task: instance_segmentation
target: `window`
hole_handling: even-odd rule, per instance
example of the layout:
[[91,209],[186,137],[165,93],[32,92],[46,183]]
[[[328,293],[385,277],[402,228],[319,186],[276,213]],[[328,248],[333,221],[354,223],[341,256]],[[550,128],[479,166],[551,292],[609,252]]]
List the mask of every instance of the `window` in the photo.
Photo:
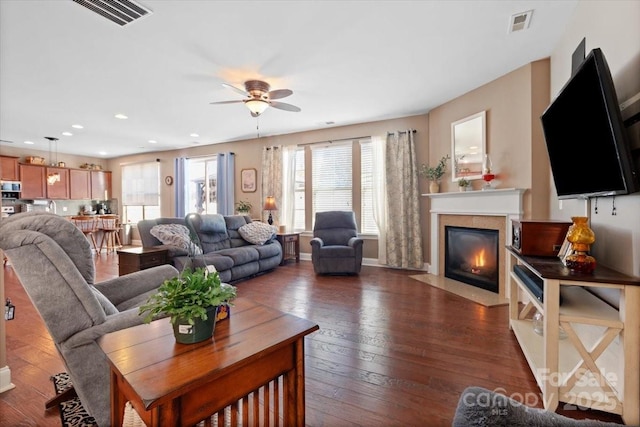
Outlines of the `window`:
[[160,177],[159,162],[149,162],[126,165],[122,167],[122,195],[124,211],[123,214],[123,222],[130,223],[136,223],[143,219],[152,219],[160,217]]
[[312,203],[313,213],[336,210],[353,210],[352,189],[353,178],[352,173],[352,143],[332,144],[324,146],[312,146]]
[[188,159],[185,168],[185,177],[188,187],[188,193],[185,202],[185,212],[189,213],[210,214],[217,213],[217,157],[209,157],[205,158]]

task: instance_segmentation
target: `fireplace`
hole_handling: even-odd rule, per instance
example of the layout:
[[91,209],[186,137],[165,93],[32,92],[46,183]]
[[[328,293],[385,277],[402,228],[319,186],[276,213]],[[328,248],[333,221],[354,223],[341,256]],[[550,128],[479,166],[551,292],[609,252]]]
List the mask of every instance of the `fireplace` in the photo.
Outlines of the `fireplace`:
[[444,267],[445,277],[487,290],[492,292],[499,293],[499,231],[494,229],[475,228],[452,226],[445,226],[445,258]]

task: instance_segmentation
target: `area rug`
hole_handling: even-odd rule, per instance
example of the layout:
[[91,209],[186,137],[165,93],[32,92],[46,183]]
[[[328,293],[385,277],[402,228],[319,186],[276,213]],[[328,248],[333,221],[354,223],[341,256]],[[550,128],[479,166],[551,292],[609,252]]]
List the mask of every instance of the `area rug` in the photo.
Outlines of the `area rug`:
[[[94,418],[87,413],[78,397],[76,397],[60,403],[59,408],[62,427],[92,427],[97,426]],[[139,417],[137,413],[132,407],[128,401],[125,408],[123,423],[123,427],[146,427],[144,423]],[[56,395],[63,392],[72,386],[72,382],[67,373],[63,372],[55,375],[51,377]]]
[[[59,409],[61,420],[62,427],[91,427],[96,426],[95,419],[87,413],[78,397],[75,397],[69,400],[59,403]],[[52,376],[51,379],[53,382],[55,393],[60,394],[72,386],[72,383],[67,373],[63,372]]]
[[465,298],[481,305],[489,307],[509,304],[507,298],[501,298],[498,294],[479,288],[462,283],[445,277],[428,274],[409,275],[410,278]]

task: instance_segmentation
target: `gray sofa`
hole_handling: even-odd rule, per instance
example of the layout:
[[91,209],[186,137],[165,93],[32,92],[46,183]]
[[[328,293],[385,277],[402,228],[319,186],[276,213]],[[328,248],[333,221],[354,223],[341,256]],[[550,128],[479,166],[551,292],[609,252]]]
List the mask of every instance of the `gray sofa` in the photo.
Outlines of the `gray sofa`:
[[185,219],[179,218],[161,218],[154,220],[146,220],[138,223],[141,239],[144,247],[163,245],[163,244],[149,233],[154,225],[173,223],[186,225],[190,229],[203,253],[190,258],[187,251],[174,248],[170,248],[170,256],[173,265],[180,270],[186,266],[196,267],[206,265],[213,265],[218,271],[223,282],[229,283],[274,269],[280,264],[282,257],[282,248],[280,244],[275,238],[262,245],[253,244],[243,239],[238,230],[241,226],[253,222],[249,216],[235,215],[225,216],[218,214],[189,214]]

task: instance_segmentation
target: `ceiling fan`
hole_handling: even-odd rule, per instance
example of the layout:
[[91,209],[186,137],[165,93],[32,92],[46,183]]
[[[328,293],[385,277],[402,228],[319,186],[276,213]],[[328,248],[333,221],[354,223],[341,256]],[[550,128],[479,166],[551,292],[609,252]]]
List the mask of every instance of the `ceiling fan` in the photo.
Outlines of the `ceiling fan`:
[[270,90],[270,85],[264,81],[254,80],[249,80],[244,83],[245,90],[240,89],[226,83],[221,84],[225,87],[247,97],[241,100],[237,100],[214,102],[210,104],[221,104],[244,103],[251,112],[252,117],[258,117],[270,106],[274,108],[292,112],[301,112],[300,108],[291,104],[275,101],[274,100],[284,98],[293,94],[292,90],[286,89]]

